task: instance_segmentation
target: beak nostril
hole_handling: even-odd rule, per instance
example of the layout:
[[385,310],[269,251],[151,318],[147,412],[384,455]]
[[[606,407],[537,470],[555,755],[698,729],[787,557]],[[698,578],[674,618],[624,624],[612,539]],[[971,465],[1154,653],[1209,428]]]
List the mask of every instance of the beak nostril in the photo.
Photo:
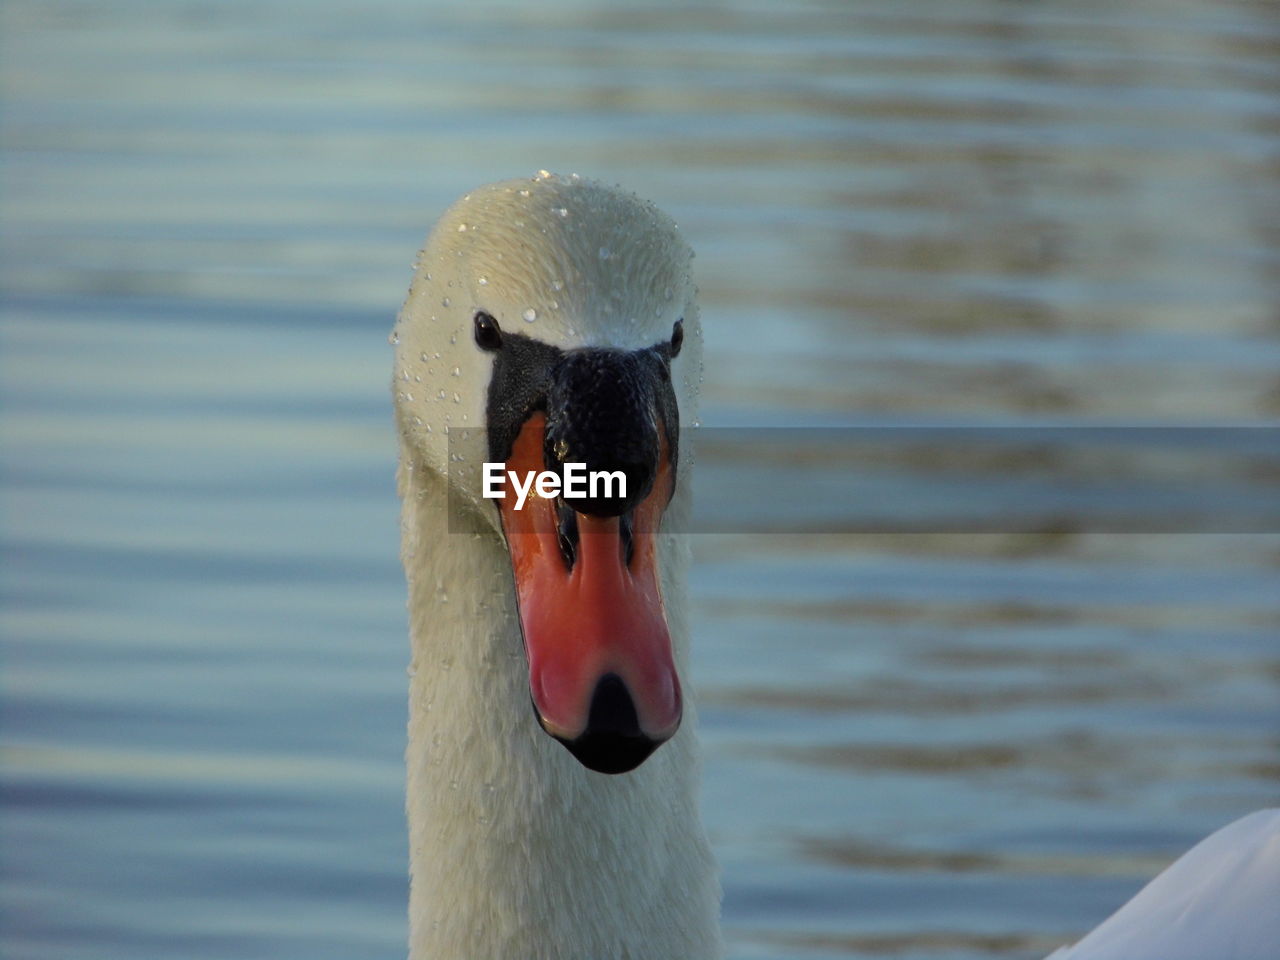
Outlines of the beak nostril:
[[630,567],[634,554],[634,509],[621,515],[620,519],[619,530],[624,566]]
[[562,498],[557,498],[556,502],[557,518],[557,532],[560,551],[568,570],[572,570],[576,561],[579,538],[579,528],[576,514],[574,510],[568,506]]

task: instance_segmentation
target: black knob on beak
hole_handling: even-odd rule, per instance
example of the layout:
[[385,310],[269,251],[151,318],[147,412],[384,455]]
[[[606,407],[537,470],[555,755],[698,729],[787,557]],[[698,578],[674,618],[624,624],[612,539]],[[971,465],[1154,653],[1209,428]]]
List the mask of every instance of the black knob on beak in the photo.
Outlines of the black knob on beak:
[[547,468],[562,473],[564,463],[584,463],[587,473],[621,473],[625,479],[625,495],[618,496],[616,484],[608,497],[600,483],[597,496],[565,497],[566,502],[578,512],[599,516],[619,516],[630,511],[648,495],[656,479],[660,449],[654,383],[651,357],[613,350],[587,349],[566,353],[553,369],[547,397],[547,423],[544,439],[544,458]]

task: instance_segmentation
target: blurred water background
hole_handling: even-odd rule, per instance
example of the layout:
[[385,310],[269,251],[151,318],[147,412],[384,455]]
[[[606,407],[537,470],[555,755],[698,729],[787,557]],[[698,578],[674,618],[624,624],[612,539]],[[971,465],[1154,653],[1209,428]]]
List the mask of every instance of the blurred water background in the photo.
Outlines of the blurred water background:
[[[672,212],[695,247],[708,345],[705,424],[1275,424],[1280,407],[1280,7],[1242,0],[577,3],[243,0],[7,0],[2,9],[3,236],[0,405],[3,529],[2,955],[13,960],[403,957],[406,866],[401,774],[407,662],[385,340],[428,223],[474,184],[551,169],[620,182]],[[1034,958],[1094,925],[1197,837],[1280,796],[1280,539],[1274,532],[1099,533],[1116,489],[1100,483],[1035,532],[975,529],[697,536],[694,673],[707,756],[705,814],[725,876],[724,924],[734,958]],[[1208,503],[1275,492],[1276,457],[1219,459],[1210,451],[1178,460]],[[1017,506],[1019,482],[1061,465],[1043,452],[967,459],[958,482]],[[936,483],[941,464],[916,449],[844,465],[881,491]],[[720,462],[709,450],[701,467],[787,496],[778,456]],[[806,529],[825,530],[821,501],[806,504]]]

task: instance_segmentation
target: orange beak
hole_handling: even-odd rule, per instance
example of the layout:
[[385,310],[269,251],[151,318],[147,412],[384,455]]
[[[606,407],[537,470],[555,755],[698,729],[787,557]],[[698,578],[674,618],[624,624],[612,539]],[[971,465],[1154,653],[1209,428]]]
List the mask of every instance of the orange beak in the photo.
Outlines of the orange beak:
[[[634,769],[677,730],[682,716],[681,690],[673,659],[659,579],[655,533],[675,485],[664,435],[657,476],[650,494],[635,508],[633,518],[598,517],[572,511],[556,500],[539,497],[532,488],[521,510],[509,483],[499,507],[511,559],[530,678],[530,692],[540,724],[589,768],[608,774]],[[543,470],[544,413],[534,413],[516,438],[506,469],[522,475]]]

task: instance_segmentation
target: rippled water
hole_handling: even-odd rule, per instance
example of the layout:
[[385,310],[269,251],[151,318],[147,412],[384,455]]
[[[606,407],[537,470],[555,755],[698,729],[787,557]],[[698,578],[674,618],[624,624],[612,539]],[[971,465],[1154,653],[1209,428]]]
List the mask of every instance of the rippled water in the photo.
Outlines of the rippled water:
[[[4,157],[0,422],[3,511],[3,954],[14,959],[401,957],[406,893],[401,769],[407,664],[385,338],[428,222],[467,187],[548,167],[619,181],[673,212],[696,247],[708,343],[706,424],[1262,424],[1280,415],[1280,188],[1280,14],[1270,4],[1189,2],[573,4],[71,2],[12,0],[3,7]],[[724,919],[732,958],[1035,957],[1093,925],[1199,835],[1280,795],[1280,542],[1274,533],[1124,534],[1095,533],[1118,493],[1104,485],[1077,490],[1069,513],[1033,533],[966,527],[966,532],[697,535],[694,672],[707,756],[705,813],[725,876]],[[1178,462],[1208,503],[1263,497],[1276,478],[1274,447],[1264,461],[1184,454]],[[936,484],[948,464],[919,454],[853,460],[873,491]],[[1025,461],[969,457],[962,489],[1024,491]],[[768,491],[777,463],[706,452],[705,472]],[[848,499],[805,504],[805,530],[839,528]]]

